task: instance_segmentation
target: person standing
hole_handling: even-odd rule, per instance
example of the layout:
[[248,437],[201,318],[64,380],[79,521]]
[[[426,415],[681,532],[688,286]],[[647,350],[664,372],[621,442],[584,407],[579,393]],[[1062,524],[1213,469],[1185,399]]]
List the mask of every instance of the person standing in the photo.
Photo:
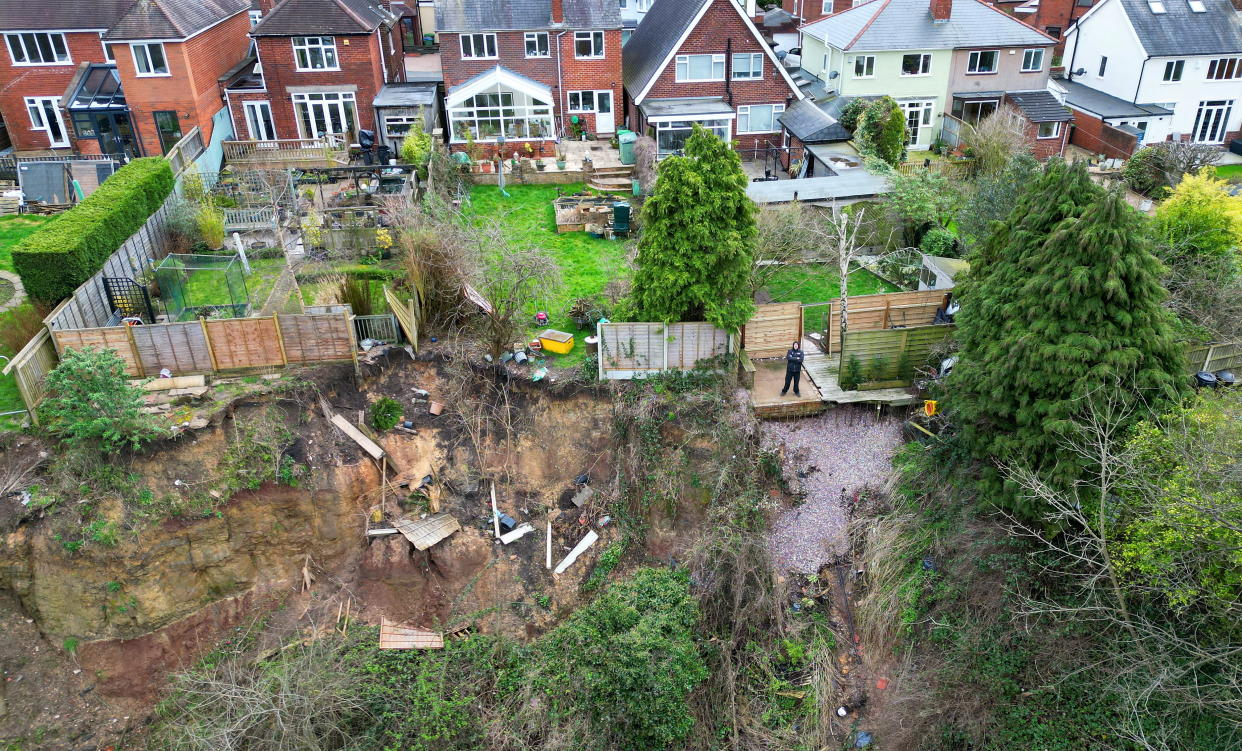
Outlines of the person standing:
[[784,386],[781,392],[782,396],[786,395],[792,383],[795,396],[800,396],[800,392],[799,388],[801,371],[805,353],[801,350],[799,341],[794,341],[791,348],[787,351],[786,358],[786,372]]

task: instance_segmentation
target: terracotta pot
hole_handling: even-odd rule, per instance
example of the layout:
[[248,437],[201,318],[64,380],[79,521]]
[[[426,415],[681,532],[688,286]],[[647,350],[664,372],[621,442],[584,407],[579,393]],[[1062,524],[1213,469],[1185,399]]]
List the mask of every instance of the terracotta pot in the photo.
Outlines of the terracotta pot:
[[438,402],[433,401],[429,403],[429,411],[431,415],[440,415],[443,411],[444,405]]

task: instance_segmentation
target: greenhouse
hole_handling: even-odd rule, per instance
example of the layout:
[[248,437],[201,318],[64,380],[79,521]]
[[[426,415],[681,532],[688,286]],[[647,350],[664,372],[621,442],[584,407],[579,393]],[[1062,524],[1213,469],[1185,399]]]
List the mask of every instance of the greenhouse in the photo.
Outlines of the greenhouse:
[[170,254],[161,261],[155,270],[155,277],[166,312],[170,321],[188,321],[197,318],[235,318],[248,316],[250,306],[244,263],[239,254]]

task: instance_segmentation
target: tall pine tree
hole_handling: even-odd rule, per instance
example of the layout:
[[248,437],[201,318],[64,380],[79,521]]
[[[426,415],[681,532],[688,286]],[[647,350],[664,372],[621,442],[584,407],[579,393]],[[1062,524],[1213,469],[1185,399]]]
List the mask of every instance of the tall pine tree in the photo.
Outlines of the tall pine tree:
[[637,315],[643,320],[670,322],[704,320],[731,332],[747,322],[754,310],[749,281],[752,270],[757,208],[745,193],[748,181],[735,151],[712,132],[697,125],[685,145],[685,156],[670,156],[661,163],[655,189],[643,208],[643,230],[639,245],[633,296]]
[[986,466],[985,485],[1001,502],[1034,519],[1042,510],[1026,505],[1001,483],[997,463],[1022,462],[1032,467],[1054,486],[1069,487],[1089,467],[1062,443],[1074,420],[1089,413],[1091,406],[1114,400],[1133,406],[1175,398],[1183,388],[1183,357],[1162,304],[1161,265],[1151,251],[1141,216],[1128,206],[1119,190],[1103,194],[1082,184],[1082,168],[1053,164],[977,255],[983,264],[961,295],[962,311],[958,318],[961,361],[948,383],[951,404],[967,445]]

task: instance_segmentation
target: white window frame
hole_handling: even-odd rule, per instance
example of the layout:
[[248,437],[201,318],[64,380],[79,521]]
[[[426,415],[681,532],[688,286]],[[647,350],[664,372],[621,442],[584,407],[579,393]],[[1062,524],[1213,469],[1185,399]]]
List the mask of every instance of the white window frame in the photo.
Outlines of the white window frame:
[[[903,53],[899,70],[899,76],[904,77],[921,77],[931,75],[932,57],[932,53],[923,53],[916,52],[912,53]],[[904,69],[905,57],[919,56],[919,72],[913,73],[906,73]]]
[[[275,131],[274,114],[269,100],[262,100],[258,101],[243,101],[243,111],[247,127],[247,131],[251,139],[259,141],[276,140],[277,136]],[[258,122],[258,110],[266,108],[272,128],[271,138],[260,138],[256,131],[256,122]]]
[[[875,77],[875,69],[876,55],[859,55],[855,57],[852,77],[856,79],[870,79]],[[858,70],[860,65],[866,70],[870,71],[869,73],[859,74]]]
[[[1227,57],[1217,58],[1209,61],[1208,70],[1206,77],[1206,81],[1229,81],[1242,79],[1242,57],[1231,56]],[[1223,72],[1230,74],[1224,77],[1216,77],[1214,74],[1218,68],[1223,68]]]
[[[308,72],[337,71],[341,70],[339,56],[334,36],[324,36],[296,36],[291,39],[295,68],[296,72]],[[317,50],[322,66],[315,66],[312,55]],[[328,63],[331,56],[331,64]]]
[[[353,117],[353,126],[356,131],[360,126],[358,120],[358,110],[355,91],[327,91],[325,92],[305,92],[293,93],[291,97],[300,138],[304,140],[318,138],[318,132],[306,132],[306,124],[303,119],[298,105],[306,105],[308,116],[312,115],[314,106],[318,105],[326,108],[335,107],[337,116],[343,125],[348,123],[349,119],[346,115],[346,109],[352,109]],[[335,100],[330,102],[325,99],[329,96],[335,96]],[[316,100],[310,98],[314,96],[320,96],[324,98]],[[338,134],[334,133],[331,135],[341,135],[346,133]],[[313,121],[313,116],[307,118]]]
[[[576,31],[574,34],[574,55],[576,59],[597,59],[604,58],[606,53],[605,45],[606,44],[604,31]],[[578,46],[580,41],[586,41],[590,43],[593,51],[591,55],[580,55],[578,52]],[[599,50],[595,51],[597,40]]]
[[[579,90],[567,92],[567,112],[576,114],[581,113],[593,113],[595,110],[595,90]],[[586,106],[585,102],[587,97],[583,95],[589,95],[590,101],[590,105]]]
[[1023,57],[1020,72],[1026,73],[1035,72],[1042,72],[1045,53],[1045,48],[1029,48],[1023,50]]
[[249,21],[252,28],[261,20],[262,16],[262,10],[249,10],[248,15]]
[[[1037,124],[1037,139],[1044,140],[1059,138],[1061,134],[1061,122],[1042,122]],[[1052,133],[1049,135],[1040,135],[1041,129],[1046,126],[1052,126]]]
[[[555,137],[555,126],[552,102],[542,100],[529,93],[496,85],[447,108],[452,144],[467,142],[462,133],[464,128],[471,130],[474,140],[483,143],[496,142],[499,131],[509,133],[506,140],[549,140]],[[480,125],[480,120],[495,125],[498,133],[484,134]],[[536,125],[540,133],[534,135],[530,131],[532,124]]]
[[[967,75],[994,75],[999,71],[1000,50],[973,50],[968,54]],[[989,53],[994,54],[994,61],[992,69],[988,70],[979,70],[980,63],[983,58],[983,55]]]
[[[741,105],[737,107],[736,134],[774,133],[782,130],[778,119],[779,115],[785,111],[785,104],[758,104],[754,105]],[[757,107],[768,107],[772,108],[771,122],[773,127],[769,130],[750,130],[751,110]],[[747,128],[742,128],[744,122]]]
[[[136,77],[168,77],[172,76],[163,43],[157,42],[144,42],[142,43],[130,43],[129,45],[134,63]],[[162,62],[162,72],[157,69],[151,54],[152,48],[157,48]]]
[[[468,60],[498,59],[498,50],[496,33],[461,33],[459,37],[459,46],[462,60]],[[483,54],[476,54],[481,50]]]
[[[746,81],[747,80],[762,80],[764,75],[764,54],[761,52],[757,53],[734,53],[732,63],[730,75],[732,80]],[[749,64],[746,70],[747,75],[739,76],[737,62],[739,58],[749,58]],[[758,62],[757,69],[755,65],[756,59]]]
[[[13,67],[60,66],[73,64],[71,52],[64,34],[59,32],[27,32],[23,33],[5,33],[6,44]],[[51,62],[31,61],[30,49],[39,53],[40,60],[42,60],[42,51],[39,46],[37,37],[47,37],[48,46],[52,50],[55,60]],[[20,48],[26,61],[19,62],[15,53],[15,48]],[[58,37],[64,54],[64,59],[60,58],[55,42]]]
[[1184,74],[1185,63],[1184,59],[1166,61],[1162,77],[1162,81],[1166,83],[1177,83],[1181,81]]
[[[675,82],[679,83],[698,82],[713,82],[725,80],[725,54],[701,53],[700,54],[676,55],[675,60]],[[690,78],[690,59],[694,57],[711,57],[711,64],[712,76],[708,78]],[[685,66],[685,77],[681,74],[683,62]],[[719,76],[715,73],[719,65]]]
[[[32,129],[44,132],[48,138],[50,147],[57,148],[70,146],[69,134],[65,127],[65,122],[59,106],[61,96],[40,96],[38,97],[25,97],[24,102],[32,125]],[[45,119],[47,111],[43,105],[50,103],[52,112],[56,115],[61,136],[60,141],[54,138],[52,129]]]
[[103,39],[104,32],[100,32],[100,41],[103,52],[103,58],[106,63],[116,64],[116,60],[111,45]]
[[[524,45],[525,57],[529,59],[536,58],[550,58],[550,40],[548,32],[536,31],[536,32],[524,32]],[[531,54],[530,50],[530,46],[533,41],[535,45],[536,54]],[[541,45],[543,52],[539,52]],[[542,39],[542,45],[539,43]]]

